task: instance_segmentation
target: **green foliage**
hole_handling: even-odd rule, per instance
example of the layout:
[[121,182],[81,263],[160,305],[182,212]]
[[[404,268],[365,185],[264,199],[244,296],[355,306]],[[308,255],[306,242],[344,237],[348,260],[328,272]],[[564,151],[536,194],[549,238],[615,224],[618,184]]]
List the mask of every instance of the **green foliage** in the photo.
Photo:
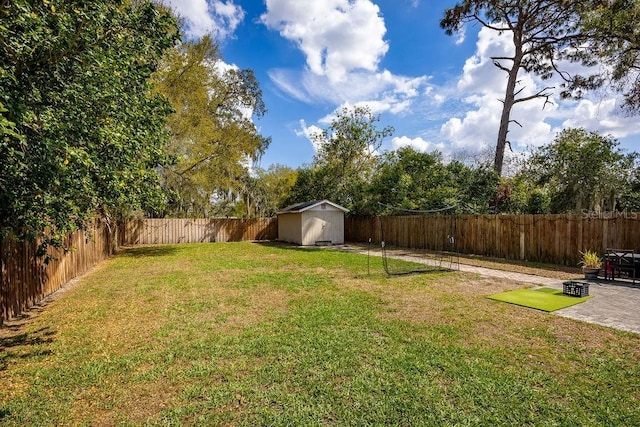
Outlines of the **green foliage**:
[[453,162],[448,166],[454,176],[456,176],[459,188],[459,204],[463,213],[479,214],[492,213],[493,211],[492,204],[496,194],[500,179],[499,175],[494,169],[484,165],[480,165],[473,167],[469,167],[457,162]]
[[372,184],[378,202],[395,207],[405,209],[438,209],[455,203],[454,190],[451,185],[450,178],[439,153],[420,153],[408,147],[385,153],[381,160]]
[[368,106],[356,106],[351,109],[345,108],[337,114],[328,128],[312,137],[319,148],[314,159],[314,164],[317,168],[315,176],[316,183],[327,196],[322,198],[328,198],[342,205],[351,210],[356,211],[362,202],[362,191],[371,177],[375,163],[375,153],[381,145],[383,139],[391,135],[394,131],[391,126],[386,126],[382,129],[376,128],[380,118],[372,113]]
[[[586,210],[638,210],[640,206],[640,154],[620,151],[617,140],[580,129],[568,129],[560,133],[552,144],[540,147],[522,162],[520,171],[513,177],[499,177],[493,169],[485,165],[468,166],[458,161],[445,162],[440,152],[420,153],[408,147],[376,155],[374,167],[370,168],[366,179],[351,180],[349,190],[354,193],[345,199],[351,201],[350,214],[364,216],[397,213],[398,208],[408,210],[433,210],[455,205],[458,213],[482,214],[491,213],[536,214],[575,212]],[[333,169],[316,164],[299,169],[296,182],[289,194],[288,204],[305,200],[334,199],[341,193],[336,192],[337,184],[331,185]]]
[[503,177],[499,186],[498,196],[496,202],[496,211],[500,213],[517,214],[544,214],[551,213],[550,198],[546,189],[533,185],[532,181],[533,179],[520,171],[515,176],[507,178]]
[[39,2],[16,0],[2,3],[0,11],[0,124],[0,227],[2,234],[12,234],[19,238],[31,238],[48,233],[48,243],[57,244],[66,232],[82,226],[98,212],[105,216],[119,217],[134,209],[157,205],[162,199],[155,168],[165,161],[164,148],[166,137],[163,129],[168,108],[163,99],[150,95],[149,78],[164,50],[173,45],[178,35],[175,19],[148,1],[114,1],[70,2],[51,0]]
[[559,133],[553,143],[539,148],[532,155],[523,171],[524,175],[549,196],[551,211],[555,213],[586,210],[617,210],[620,198],[633,192],[632,179],[634,172],[637,173],[637,153],[626,154],[618,148],[619,143],[610,136],[605,137],[593,132],[588,132],[583,129],[566,129]]
[[364,190],[370,181],[375,165],[375,154],[384,139],[393,133],[392,126],[386,126],[382,129],[376,128],[380,118],[372,113],[369,107],[357,106],[352,108],[344,108],[338,112],[329,127],[312,136],[318,148],[312,167],[298,174],[298,180],[291,193],[288,201],[292,203],[308,200],[329,199],[355,212],[359,211],[361,206],[366,203],[363,199]]
[[640,28],[637,24],[640,20],[640,0],[605,0],[597,2],[597,7],[587,9],[583,15],[582,25],[583,31],[589,35],[590,39],[587,49],[577,50],[573,56],[586,62],[593,62],[595,58],[608,66],[601,68],[601,74],[595,78],[587,78],[579,76],[572,83],[568,89],[568,93],[599,87],[608,82],[624,94],[625,100],[624,106],[631,112],[640,112],[640,56]]
[[[242,193],[246,186],[246,161],[259,159],[271,140],[261,136],[249,116],[261,117],[266,111],[258,83],[252,71],[232,68],[224,68],[218,47],[208,35],[197,41],[187,41],[167,52],[154,76],[155,90],[168,98],[175,111],[167,120],[171,136],[169,151],[175,160],[174,164],[163,169],[163,185],[169,196],[168,203],[163,214],[187,216],[207,216],[222,206],[212,207],[210,201],[213,194]],[[233,205],[232,201],[223,204]]]
[[213,205],[213,214],[217,216],[254,217],[270,217],[275,216],[279,209],[285,207],[291,189],[296,182],[297,171],[289,167],[277,164],[271,166],[266,170],[257,167],[255,174],[251,174],[246,169],[235,184],[238,194],[232,194],[232,198],[226,197],[218,198]]
[[379,117],[372,115],[368,107],[356,107],[352,110],[344,109],[338,114],[329,128],[313,136],[319,148],[312,165],[299,168],[295,184],[291,189],[286,200],[286,205],[304,201],[327,199],[347,207],[352,215],[367,216],[392,213],[398,209],[419,210],[439,209],[454,206],[457,212],[478,213],[488,213],[498,187],[499,176],[490,168],[483,166],[469,167],[458,161],[446,163],[440,152],[420,153],[409,147],[377,154],[382,140],[392,133],[392,128],[387,126],[380,130],[376,127]]
[[285,205],[289,205],[306,201],[326,199],[332,199],[331,189],[323,186],[321,175],[321,170],[318,168],[311,165],[307,165],[297,169],[296,180],[286,199]]
[[276,164],[271,166],[266,170],[262,169],[258,169],[256,178],[258,191],[257,192],[260,196],[256,203],[259,216],[264,217],[274,216],[278,210],[287,206],[287,200],[291,190],[297,181],[298,171],[287,166]]
[[619,202],[619,206],[621,210],[634,211],[640,211],[640,160],[640,156],[637,156],[635,165],[630,177],[628,190],[621,195]]
[[383,155],[377,168],[371,188],[373,202],[389,206],[381,208],[371,205],[370,210],[379,213],[390,213],[395,208],[414,210],[439,209],[455,205],[458,212],[486,213],[489,208],[489,202],[495,194],[497,186],[497,175],[489,168],[481,167],[471,168],[457,161],[445,164],[440,153],[421,153],[407,147]]
[[526,211],[523,213],[532,214],[545,214],[550,213],[551,207],[551,202],[550,198],[545,191],[538,189],[534,189],[528,196],[526,206]]

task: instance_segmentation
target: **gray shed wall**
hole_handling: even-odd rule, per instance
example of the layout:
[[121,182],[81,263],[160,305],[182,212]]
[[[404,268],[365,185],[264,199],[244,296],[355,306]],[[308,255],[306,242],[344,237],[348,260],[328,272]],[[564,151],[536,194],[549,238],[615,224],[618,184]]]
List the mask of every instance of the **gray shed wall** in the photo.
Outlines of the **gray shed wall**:
[[302,234],[302,214],[298,213],[284,213],[278,215],[278,240],[303,245]]

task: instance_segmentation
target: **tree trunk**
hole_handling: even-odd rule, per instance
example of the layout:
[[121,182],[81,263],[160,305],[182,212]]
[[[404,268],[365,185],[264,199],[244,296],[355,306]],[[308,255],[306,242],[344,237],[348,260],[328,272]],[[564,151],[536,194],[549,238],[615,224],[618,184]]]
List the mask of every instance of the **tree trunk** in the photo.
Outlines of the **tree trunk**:
[[522,30],[514,30],[513,37],[513,42],[515,51],[511,68],[507,70],[506,68],[495,62],[496,67],[508,72],[508,78],[503,105],[499,130],[497,139],[494,166],[494,170],[502,177],[505,149],[509,128],[511,111],[515,103],[515,93],[519,71],[522,63],[523,53]]
[[515,89],[517,82],[518,73],[520,65],[520,58],[514,58],[514,62],[513,66],[510,70],[508,76],[507,86],[505,90],[505,98],[504,98],[500,124],[497,140],[494,164],[494,170],[499,174],[497,175],[502,176],[504,160],[505,148],[507,141],[507,137],[509,130],[510,118],[511,110],[515,103]]

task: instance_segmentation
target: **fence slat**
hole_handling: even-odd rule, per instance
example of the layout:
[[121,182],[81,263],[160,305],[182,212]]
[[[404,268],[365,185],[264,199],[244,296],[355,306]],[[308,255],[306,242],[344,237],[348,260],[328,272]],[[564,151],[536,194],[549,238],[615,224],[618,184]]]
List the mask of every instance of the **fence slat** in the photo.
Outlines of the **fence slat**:
[[414,216],[371,218],[346,218],[345,223],[345,241],[367,243],[370,236],[375,243],[381,242],[381,232],[387,244],[408,248],[416,247],[421,249],[440,250],[444,247],[448,233],[453,233],[456,238],[456,246],[459,253],[480,255],[510,259],[524,259],[530,261],[576,266],[579,261],[581,251],[592,250],[602,254],[608,246],[640,250],[640,215],[635,213],[619,214],[614,213],[591,216],[578,214],[546,215],[470,215],[448,216],[441,215],[423,216],[419,220]]
[[52,248],[48,248],[49,262],[45,262],[46,258],[35,256],[40,241],[18,242],[10,239],[6,239],[0,243],[0,324],[5,320],[18,316],[25,310],[41,301],[46,296],[56,291],[69,280],[83,273],[100,261],[110,256],[115,249],[113,243],[118,232],[117,226],[110,229],[104,224],[97,222],[87,229],[92,238],[83,231],[76,232],[64,239],[64,244],[75,249],[67,251]]
[[120,233],[120,243],[125,245],[148,244],[170,244],[183,243],[273,240],[277,239],[277,218],[227,219],[170,219],[137,219],[128,221],[122,226],[123,232]]

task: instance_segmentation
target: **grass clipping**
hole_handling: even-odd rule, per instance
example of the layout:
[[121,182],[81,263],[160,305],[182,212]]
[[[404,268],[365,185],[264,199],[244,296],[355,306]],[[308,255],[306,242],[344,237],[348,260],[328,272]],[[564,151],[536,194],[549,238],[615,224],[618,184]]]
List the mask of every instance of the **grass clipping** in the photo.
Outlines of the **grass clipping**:
[[487,298],[499,301],[506,302],[517,305],[536,309],[548,312],[551,312],[581,303],[593,296],[580,297],[570,296],[563,294],[562,290],[558,290],[550,288],[540,288],[535,290],[529,289],[518,289],[488,296]]

